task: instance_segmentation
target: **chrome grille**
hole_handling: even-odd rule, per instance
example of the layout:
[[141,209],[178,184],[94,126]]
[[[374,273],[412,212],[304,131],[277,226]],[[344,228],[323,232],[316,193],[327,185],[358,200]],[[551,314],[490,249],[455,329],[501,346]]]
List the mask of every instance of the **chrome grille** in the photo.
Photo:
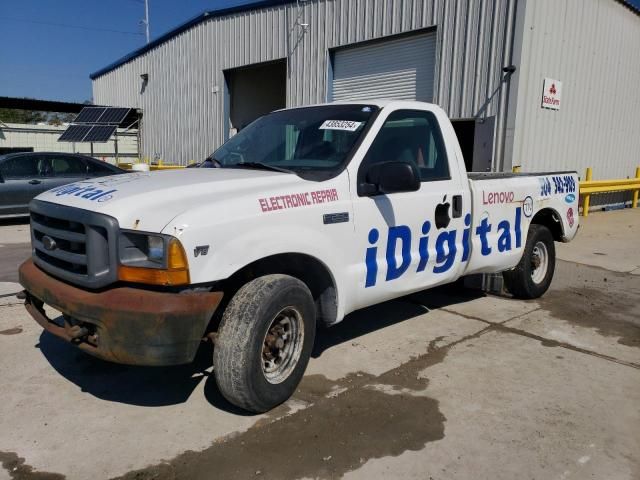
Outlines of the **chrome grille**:
[[81,209],[57,205],[45,202],[33,201],[30,206],[31,222],[31,233],[34,262],[45,271],[72,283],[91,288],[99,288],[115,281],[117,276],[115,251],[118,228],[117,221],[111,217]]

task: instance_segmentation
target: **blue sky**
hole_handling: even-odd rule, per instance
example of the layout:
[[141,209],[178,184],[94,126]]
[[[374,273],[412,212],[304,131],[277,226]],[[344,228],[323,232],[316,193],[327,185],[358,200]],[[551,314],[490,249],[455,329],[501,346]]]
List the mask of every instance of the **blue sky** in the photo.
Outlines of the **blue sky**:
[[[140,34],[143,30],[139,23],[145,14],[143,0],[0,0],[0,30],[3,40],[3,46],[0,52],[0,96],[24,97],[81,102],[91,98],[91,84],[89,74],[109,64],[145,44],[145,36]],[[150,0],[151,40],[205,11],[236,5],[251,3],[256,0]],[[71,28],[76,25],[85,28]]]
[[[91,85],[89,74],[111,63],[135,49],[144,45],[145,41],[139,21],[144,17],[143,0],[0,0],[0,29],[3,39],[3,46],[0,56],[0,95],[83,102],[91,98]],[[205,11],[254,2],[256,0],[149,0],[151,32],[152,39]],[[628,0],[632,3],[640,7],[640,0]]]

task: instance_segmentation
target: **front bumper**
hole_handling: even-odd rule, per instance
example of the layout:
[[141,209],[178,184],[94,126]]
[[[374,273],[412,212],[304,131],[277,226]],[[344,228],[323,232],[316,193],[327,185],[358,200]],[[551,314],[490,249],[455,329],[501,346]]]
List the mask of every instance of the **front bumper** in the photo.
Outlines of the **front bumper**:
[[[87,291],[58,280],[44,272],[29,259],[20,266],[19,273],[20,282],[26,291],[25,308],[44,329],[57,336],[73,343],[86,352],[102,359],[124,364],[157,366],[185,364],[193,360],[208,325],[223,296],[223,292],[196,292],[174,293],[152,291],[128,287],[116,287],[97,292]],[[57,323],[47,318],[43,308],[43,302],[64,313],[64,322]]]

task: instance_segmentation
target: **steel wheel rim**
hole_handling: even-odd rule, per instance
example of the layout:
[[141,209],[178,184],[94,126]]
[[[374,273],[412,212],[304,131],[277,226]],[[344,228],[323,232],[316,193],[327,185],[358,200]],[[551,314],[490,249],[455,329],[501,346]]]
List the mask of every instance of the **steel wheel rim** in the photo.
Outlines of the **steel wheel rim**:
[[270,324],[262,343],[261,366],[262,372],[266,380],[272,384],[279,384],[286,380],[294,370],[301,356],[304,334],[304,323],[298,310],[289,305],[278,312]]
[[549,262],[549,256],[547,247],[544,243],[539,241],[534,246],[532,253],[531,265],[532,265],[531,277],[534,283],[539,284],[545,279],[547,273]]

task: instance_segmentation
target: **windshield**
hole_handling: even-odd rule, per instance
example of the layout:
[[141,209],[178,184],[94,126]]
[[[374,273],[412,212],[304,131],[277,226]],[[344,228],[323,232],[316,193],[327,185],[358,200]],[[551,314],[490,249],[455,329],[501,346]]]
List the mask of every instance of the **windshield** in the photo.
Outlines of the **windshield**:
[[239,168],[259,168],[298,174],[303,177],[314,176],[329,177],[341,171],[352,149],[378,108],[370,105],[327,105],[274,112],[258,119],[234,136],[211,155],[201,166],[206,167]]

